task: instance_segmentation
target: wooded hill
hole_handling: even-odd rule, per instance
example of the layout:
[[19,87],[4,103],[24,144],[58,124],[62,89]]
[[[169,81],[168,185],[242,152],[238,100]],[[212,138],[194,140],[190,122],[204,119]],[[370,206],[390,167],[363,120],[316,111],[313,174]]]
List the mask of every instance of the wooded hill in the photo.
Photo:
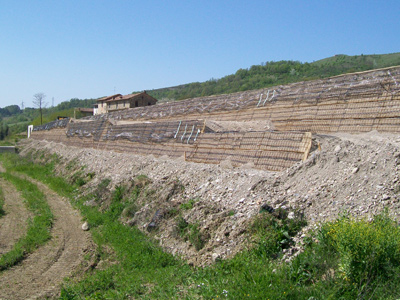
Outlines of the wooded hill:
[[234,74],[223,77],[219,79],[211,79],[205,82],[197,82],[171,87],[151,90],[147,92],[152,96],[162,101],[171,101],[197,97],[237,92],[268,87],[273,86],[334,76],[342,74],[369,70],[400,65],[400,53],[396,53],[379,55],[362,55],[350,56],[341,54],[310,63],[302,63],[298,61],[272,61],[264,63],[260,65],[254,65],[247,69],[240,69]]

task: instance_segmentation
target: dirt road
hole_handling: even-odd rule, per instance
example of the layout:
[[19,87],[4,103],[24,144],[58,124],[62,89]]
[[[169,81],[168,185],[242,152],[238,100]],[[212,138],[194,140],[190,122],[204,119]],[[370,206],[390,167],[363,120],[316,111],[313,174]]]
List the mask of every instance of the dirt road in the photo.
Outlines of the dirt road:
[[[89,248],[90,242],[90,234],[81,230],[81,218],[78,212],[74,210],[68,201],[59,196],[42,183],[35,182],[41,190],[45,193],[49,205],[55,217],[55,220],[51,232],[52,236],[51,240],[31,254],[20,264],[7,271],[0,273],[0,299],[30,299],[51,298],[56,297],[59,293],[59,286],[64,277],[71,275],[77,268],[83,259],[84,252]],[[27,214],[20,212],[17,205],[23,201],[15,199],[15,207],[9,206],[5,207],[8,213],[8,217],[12,221],[5,221],[8,223],[14,223],[8,227],[15,228],[26,221]],[[5,193],[7,198],[11,195],[18,195],[5,184]],[[12,241],[7,243],[11,245],[17,237],[13,237]]]
[[6,214],[0,218],[0,255],[7,252],[11,250],[16,241],[26,232],[28,218],[32,215],[27,209],[23,202],[22,197],[13,185],[7,182],[0,178],[0,186],[3,192],[4,196],[4,204],[3,208]]

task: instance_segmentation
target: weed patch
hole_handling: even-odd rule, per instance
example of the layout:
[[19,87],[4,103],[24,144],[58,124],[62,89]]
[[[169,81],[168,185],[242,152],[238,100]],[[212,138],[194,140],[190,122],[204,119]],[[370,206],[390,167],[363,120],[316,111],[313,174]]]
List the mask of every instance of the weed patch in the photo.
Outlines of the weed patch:
[[179,236],[185,240],[187,240],[194,246],[197,251],[201,250],[209,239],[209,235],[200,231],[199,226],[199,224],[191,224],[186,221],[182,216],[178,216],[176,226],[178,233]]
[[281,251],[288,248],[293,245],[292,237],[296,235],[306,224],[306,220],[300,216],[290,219],[287,216],[287,212],[283,210],[278,210],[273,213],[274,214],[263,211],[255,218],[250,228],[250,233],[253,237],[254,249],[255,253],[261,256],[265,256],[269,258],[277,258]]
[[109,178],[105,178],[107,179],[104,179],[99,183],[97,187],[93,193],[96,201],[99,202],[100,202],[107,198],[107,197],[110,193],[110,191],[108,188],[109,185],[111,181]]
[[4,195],[2,190],[0,186],[0,217],[4,215],[5,213],[4,208],[3,210],[4,202]]
[[151,183],[151,181],[147,176],[142,174],[143,175],[139,175],[134,178],[134,185],[140,189],[145,187],[146,186]]
[[371,223],[364,219],[359,220],[346,216],[342,217],[336,221],[327,223],[322,226],[320,233],[320,239],[325,246],[334,249],[338,255],[338,276],[344,281],[356,288],[359,295],[367,294],[375,289],[377,284],[388,281],[394,274],[400,270],[400,229],[395,222],[388,217],[387,213],[378,214]]
[[181,204],[180,207],[182,210],[189,210],[193,208],[194,204],[198,201],[200,200],[196,198],[197,199],[190,199],[188,202],[184,203]]

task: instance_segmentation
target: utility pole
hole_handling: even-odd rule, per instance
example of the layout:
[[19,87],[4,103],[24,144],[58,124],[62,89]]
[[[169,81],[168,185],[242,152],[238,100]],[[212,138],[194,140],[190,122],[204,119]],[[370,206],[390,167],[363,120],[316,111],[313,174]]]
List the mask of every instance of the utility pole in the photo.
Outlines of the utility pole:
[[52,97],[52,107],[54,107],[54,97]]
[[22,100],[21,105],[21,110],[25,109],[24,108],[24,102]]

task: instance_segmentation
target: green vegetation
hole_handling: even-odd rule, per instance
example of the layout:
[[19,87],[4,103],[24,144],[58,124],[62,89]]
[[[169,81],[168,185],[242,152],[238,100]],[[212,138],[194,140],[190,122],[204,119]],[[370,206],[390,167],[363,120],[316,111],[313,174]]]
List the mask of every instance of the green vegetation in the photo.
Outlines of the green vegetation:
[[[101,209],[83,204],[99,191],[107,189],[110,183],[108,179],[102,181],[91,195],[80,196],[76,195],[76,187],[52,173],[52,166],[57,160],[56,156],[50,159],[48,164],[35,165],[27,159],[15,159],[11,156],[2,156],[5,166],[11,170],[25,173],[34,178],[41,180],[70,200],[81,212],[90,225],[93,238],[97,246],[94,260],[102,262],[101,268],[93,268],[77,279],[66,280],[61,290],[61,299],[125,299],[129,298],[158,299],[216,299],[220,298],[235,299],[396,299],[400,297],[400,227],[385,213],[378,215],[371,221],[343,216],[337,220],[323,224],[305,239],[304,251],[288,262],[281,261],[284,251],[293,245],[293,237],[306,223],[299,212],[289,218],[286,210],[262,211],[253,220],[246,233],[249,238],[248,248],[229,260],[218,259],[214,265],[202,268],[194,267],[164,251],[151,239],[136,228],[123,225],[120,221],[120,217],[128,206],[135,202],[138,196],[144,191],[149,179],[144,176],[137,177],[131,187],[117,186],[110,195],[109,204]],[[178,235],[190,241],[196,248],[201,249],[201,231],[198,224],[190,224],[181,216],[176,216]]]
[[350,286],[350,292],[362,298],[366,297],[372,293],[377,289],[386,289],[390,284],[392,278],[400,278],[400,230],[397,224],[387,216],[387,212],[376,216],[372,222],[365,220],[356,220],[346,216],[341,218],[334,222],[328,223],[323,225],[320,231],[320,239],[326,249],[332,249],[337,260],[338,272],[337,276]]
[[147,194],[146,187],[151,181],[150,180],[146,175],[138,175],[138,176],[134,178],[134,182],[133,186],[130,191],[126,191],[124,187],[124,196],[125,206],[122,211],[121,216],[124,218],[128,218],[133,217],[138,210],[139,210],[139,205],[138,207],[137,201],[141,194],[145,195]]
[[4,206],[4,194],[2,189],[1,188],[0,186],[0,217],[4,215],[5,213],[3,206]]
[[342,74],[400,65],[400,53],[392,53],[394,54],[376,55],[360,55],[354,56],[338,55],[311,63],[302,63],[298,61],[272,61],[264,63],[260,65],[254,65],[247,69],[240,69],[234,74],[223,77],[219,79],[211,79],[205,82],[197,82],[166,88],[152,90],[147,92],[152,96],[158,99],[179,100],[190,98],[236,92],[257,89],[303,81],[324,78]]
[[43,244],[50,239],[50,231],[53,221],[53,216],[47,203],[44,194],[38,189],[36,185],[27,180],[18,177],[13,175],[7,171],[6,173],[2,173],[1,176],[14,184],[21,193],[26,202],[28,209],[32,211],[34,215],[33,219],[29,222],[26,235],[19,239],[12,249],[0,257],[0,271],[11,267],[18,263],[26,257],[26,255],[32,252],[39,246]]
[[198,251],[202,249],[209,238],[209,236],[199,230],[199,224],[191,224],[186,221],[182,216],[178,216],[176,224],[177,232],[178,230],[178,235],[186,241],[188,240],[191,244],[195,246],[195,249]]
[[[41,120],[40,117],[39,109],[29,107],[22,109],[17,105],[11,105],[0,109],[0,141],[7,139],[8,144],[13,144],[19,133],[23,133],[26,132],[28,125],[40,125]],[[64,101],[56,106],[47,108],[43,107],[42,109],[43,115],[43,124],[56,120],[58,116],[80,118],[84,116],[79,112],[74,112],[74,108],[92,108],[97,99],[84,99],[82,100],[74,98],[69,101]]]
[[293,219],[289,219],[288,216],[287,211],[279,209],[272,214],[262,211],[255,219],[250,229],[250,230],[254,237],[254,245],[255,243],[254,251],[256,255],[263,256],[270,258],[277,258],[284,248],[286,249],[293,245],[292,237],[294,237],[306,224],[306,222],[300,214]]
[[194,205],[199,199],[193,198],[195,199],[190,199],[188,202],[184,203],[183,202],[180,206],[180,209],[184,210],[188,210],[192,209]]

